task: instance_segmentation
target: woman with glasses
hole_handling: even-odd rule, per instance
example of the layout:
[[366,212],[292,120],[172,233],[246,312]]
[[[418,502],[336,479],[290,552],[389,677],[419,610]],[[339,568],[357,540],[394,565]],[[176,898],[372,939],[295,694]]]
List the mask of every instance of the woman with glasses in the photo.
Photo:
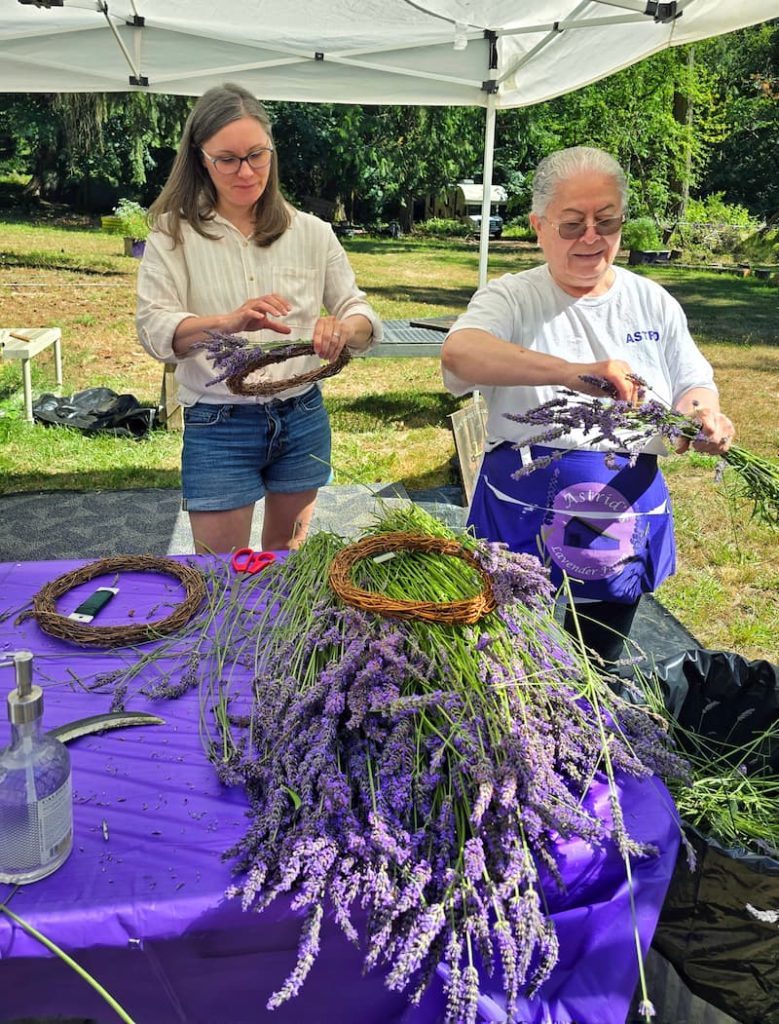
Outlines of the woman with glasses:
[[[558,396],[560,387],[603,397],[603,391],[583,378],[598,377],[612,385],[621,400],[639,401],[639,379],[648,383],[647,396],[699,418],[706,440],[694,444],[699,450],[721,454],[735,435],[731,421],[721,413],[711,367],[694,344],[681,307],[660,285],[615,265],[627,201],[627,182],[619,165],[608,153],[590,147],[575,147],[551,154],[539,163],[535,176],[530,219],[546,261],[542,266],[494,280],[475,294],[467,310],[454,324],[441,351],[446,386],[457,395],[477,388],[487,401],[488,413],[486,448],[468,518],[477,535],[541,557],[550,566],[555,583],[567,573],[585,642],[607,662],[619,659],[642,593],[653,591],[676,567],[670,500],[656,457],[666,451],[659,438],[649,444],[635,462],[622,455],[603,461],[608,445],[593,443],[580,432],[552,438],[549,445],[526,446],[543,428],[513,422],[506,414],[522,414]],[[561,448],[565,455],[517,480],[513,475],[530,460],[559,454]],[[568,610],[565,627],[575,632],[574,616]]]
[[270,398],[231,394],[224,382],[210,385],[217,373],[200,344],[217,332],[264,342],[286,335],[312,342],[316,355],[295,358],[263,369],[263,381],[284,380],[312,371],[324,360],[335,361],[345,346],[361,352],[380,340],[381,323],[358,287],[345,253],[329,225],[292,207],[282,196],[270,121],[262,105],[241,86],[228,84],[208,90],[195,105],[187,120],[169,179],[150,210],[152,226],[138,276],[137,327],[143,348],[160,361],[176,363],[177,396],[185,411],[182,463],[183,506],[189,513],[196,551],[225,552],[248,545],[255,502],[264,497],[262,547],[271,550],[297,546],[306,535],[319,487],[329,481],[330,425],[317,384],[294,387]]

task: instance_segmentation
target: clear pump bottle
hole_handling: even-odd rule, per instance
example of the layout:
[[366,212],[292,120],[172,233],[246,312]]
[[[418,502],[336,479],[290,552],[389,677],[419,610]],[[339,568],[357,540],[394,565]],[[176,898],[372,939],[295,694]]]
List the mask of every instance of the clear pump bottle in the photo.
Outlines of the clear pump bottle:
[[0,882],[22,884],[36,881],[55,871],[65,860],[71,851],[73,838],[70,754],[62,743],[46,734],[42,729],[43,690],[32,683],[33,654],[28,651],[17,651],[8,656],[16,670],[16,687],[8,696],[8,715],[11,725],[11,744],[0,752]]

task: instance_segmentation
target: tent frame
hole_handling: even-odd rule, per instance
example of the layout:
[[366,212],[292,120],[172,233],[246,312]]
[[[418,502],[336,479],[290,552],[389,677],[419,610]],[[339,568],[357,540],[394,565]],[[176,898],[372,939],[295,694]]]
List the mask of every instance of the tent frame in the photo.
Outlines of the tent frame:
[[[141,15],[144,0],[113,0],[114,10],[101,0],[0,0],[0,8],[35,7],[43,13],[19,21],[0,10],[0,66],[21,69],[15,80],[17,91],[64,91],[71,74],[77,91],[120,90],[120,79],[111,63],[90,67],[72,45],[60,52],[58,42],[84,32],[84,49],[88,51],[95,30],[103,20],[129,72],[125,89],[197,95],[215,81],[246,78],[257,88],[259,76],[266,72],[264,98],[345,102],[353,71],[368,87],[362,102],[475,105],[485,107],[482,214],[479,245],[479,285],[486,284],[491,194],[497,109],[504,106],[529,105],[586,85],[658,51],[773,17],[774,0],[739,0],[740,13],[722,14],[717,0],[559,0],[559,20],[543,20],[557,13],[557,4],[539,0],[539,23],[521,24],[522,13],[497,2],[452,4],[451,0],[394,0],[392,11],[398,31],[361,31],[340,34],[336,22],[314,28],[308,48],[308,33],[297,34],[297,46],[275,25],[277,32],[241,34],[241,22],[230,26],[233,32],[207,17],[201,25],[169,15],[164,5],[147,2],[154,13]],[[574,76],[543,74],[546,70],[571,57],[568,33],[584,29],[597,30],[595,41],[603,46],[603,30],[613,29],[621,45],[608,62],[581,62]],[[177,47],[180,38],[193,38],[192,59],[177,66],[164,63],[165,50]],[[307,75],[305,66],[322,62],[335,66],[332,75]],[[71,26],[60,14],[51,18],[46,32],[47,11],[78,10],[77,22]],[[619,30],[632,25],[648,25],[639,41]],[[430,83],[416,95],[402,84],[409,79]],[[207,63],[212,51],[197,49],[203,39],[215,44],[214,67]],[[348,27],[352,8],[341,5],[336,13]],[[526,49],[512,41],[518,36],[538,36]],[[470,48],[472,52],[452,62],[445,54]],[[289,68],[291,73],[283,79],[272,72]],[[130,13],[113,13],[124,2]],[[649,31],[649,22],[664,28]],[[144,48],[153,55],[144,62]],[[156,43],[157,67],[152,67]]]

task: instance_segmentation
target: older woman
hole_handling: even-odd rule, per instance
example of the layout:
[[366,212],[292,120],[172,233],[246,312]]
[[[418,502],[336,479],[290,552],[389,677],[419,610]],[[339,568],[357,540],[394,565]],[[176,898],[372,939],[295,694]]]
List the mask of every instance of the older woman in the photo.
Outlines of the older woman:
[[[538,429],[508,420],[505,414],[525,412],[555,397],[558,386],[593,394],[598,390],[582,380],[582,375],[606,378],[623,400],[638,400],[635,375],[648,382],[653,396],[684,413],[696,412],[707,440],[695,443],[698,449],[718,454],[729,445],[735,430],[720,410],[711,367],[693,343],[682,308],[664,289],[647,279],[615,266],[627,197],[627,183],[619,164],[607,153],[587,146],[558,151],[541,161],[535,174],[531,221],[547,263],[496,279],[475,294],[467,310],[454,324],[441,350],[445,384],[455,395],[479,388],[488,406],[487,444],[468,519],[480,537],[507,543],[511,549],[540,555],[549,562],[556,581],[568,574],[586,643],[609,662],[619,657],[641,594],[655,589],[676,567],[670,500],[656,457],[666,451],[659,438],[649,443],[633,467],[620,455],[609,469],[598,446],[575,432],[554,441],[565,453],[562,458],[515,481],[512,475],[524,461],[550,453],[547,447],[525,447]],[[566,626],[573,630],[573,616],[568,612]]]
[[154,227],[149,237],[138,277],[137,328],[142,345],[158,360],[177,363],[176,382],[185,422],[182,462],[183,508],[188,509],[196,550],[222,552],[248,545],[255,502],[265,497],[262,543],[268,550],[295,546],[305,537],[319,488],[329,479],[330,427],[318,385],[290,388],[273,399],[232,394],[224,383],[208,386],[216,372],[199,345],[214,331],[255,336],[255,332],[272,331],[312,340],[316,356],[298,358],[264,371],[266,379],[288,379],[316,368],[320,357],[333,362],[346,345],[356,352],[379,340],[381,324],[357,286],[346,256],[329,225],[288,205],[280,193],[277,161],[269,118],[256,98],[238,85],[226,84],[205,92],[190,113],[169,179],[150,211]]

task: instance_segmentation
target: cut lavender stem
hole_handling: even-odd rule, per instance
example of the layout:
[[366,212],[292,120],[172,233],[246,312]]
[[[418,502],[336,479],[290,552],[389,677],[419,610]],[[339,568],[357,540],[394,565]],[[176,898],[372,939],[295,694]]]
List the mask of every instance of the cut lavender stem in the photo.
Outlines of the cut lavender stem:
[[[548,444],[574,431],[584,434],[586,446],[603,447],[606,465],[613,469],[616,454],[627,455],[633,463],[652,440],[660,436],[673,451],[682,439],[692,443],[710,440],[696,419],[671,409],[655,398],[638,405],[614,398],[590,398],[564,389],[561,396],[522,414],[506,414],[507,418],[515,422],[544,429],[514,448]],[[779,465],[738,445],[732,445],[721,453],[720,459],[735,472],[736,493],[751,504],[751,515],[766,525],[779,529]],[[567,449],[561,448],[553,454],[546,454],[520,467],[512,476],[519,479],[550,464],[550,460],[562,457]],[[583,375],[581,379],[613,395],[617,393],[612,384],[601,378]],[[716,468],[715,479],[722,479],[722,468]],[[636,377],[636,382],[643,386],[645,382]]]

